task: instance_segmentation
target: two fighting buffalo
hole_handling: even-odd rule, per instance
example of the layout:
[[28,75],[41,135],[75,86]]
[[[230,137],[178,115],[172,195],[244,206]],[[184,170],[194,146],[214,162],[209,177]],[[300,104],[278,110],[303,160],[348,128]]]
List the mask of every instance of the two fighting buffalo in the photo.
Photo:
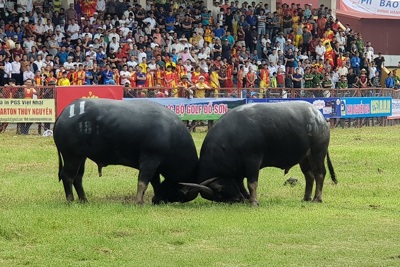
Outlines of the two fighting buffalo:
[[[145,100],[129,102],[101,99],[81,99],[75,101],[65,108],[57,120],[54,129],[54,139],[57,147],[59,160],[59,178],[63,183],[67,201],[74,201],[73,186],[82,202],[87,200],[82,184],[86,158],[97,163],[100,176],[102,168],[108,165],[123,165],[138,169],[139,173],[136,203],[142,204],[144,194],[150,182],[155,194],[152,200],[154,204],[165,202],[186,202],[195,199],[199,193],[206,199],[219,202],[240,202],[248,200],[252,205],[258,205],[257,191],[259,172],[263,167],[275,167],[283,169],[287,173],[291,167],[299,164],[306,180],[304,200],[321,202],[324,179],[326,174],[325,159],[333,182],[337,182],[328,151],[330,132],[328,124],[321,113],[311,104],[301,101],[296,101],[268,104],[248,104],[237,107],[220,118],[206,136],[198,159],[194,142],[187,128],[173,112],[158,104]],[[247,190],[243,179],[247,177]],[[314,182],[316,189],[312,199]],[[165,178],[161,183],[160,174]]]

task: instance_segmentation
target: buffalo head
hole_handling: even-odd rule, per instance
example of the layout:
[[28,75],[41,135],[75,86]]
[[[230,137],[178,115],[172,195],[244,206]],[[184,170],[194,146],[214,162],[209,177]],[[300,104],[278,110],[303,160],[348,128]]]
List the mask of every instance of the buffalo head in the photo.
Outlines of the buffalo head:
[[243,202],[247,197],[247,192],[243,192],[240,188],[243,188],[239,183],[244,181],[238,181],[226,179],[219,177],[215,177],[202,182],[200,184],[188,183],[179,183],[181,184],[198,190],[203,198],[213,201],[220,202],[228,202],[232,203],[237,202]]

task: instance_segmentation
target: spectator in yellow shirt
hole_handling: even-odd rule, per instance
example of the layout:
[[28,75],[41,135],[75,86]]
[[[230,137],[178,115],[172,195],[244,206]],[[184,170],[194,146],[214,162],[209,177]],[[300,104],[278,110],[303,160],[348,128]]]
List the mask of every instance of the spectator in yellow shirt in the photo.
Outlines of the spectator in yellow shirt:
[[205,79],[204,76],[200,76],[198,82],[192,87],[191,88],[194,92],[195,98],[204,98],[205,96],[205,91],[206,89],[210,89],[211,87],[205,83]]
[[70,81],[67,77],[68,73],[65,71],[63,71],[62,76],[63,77],[58,80],[58,85],[61,86],[68,86],[70,85]]

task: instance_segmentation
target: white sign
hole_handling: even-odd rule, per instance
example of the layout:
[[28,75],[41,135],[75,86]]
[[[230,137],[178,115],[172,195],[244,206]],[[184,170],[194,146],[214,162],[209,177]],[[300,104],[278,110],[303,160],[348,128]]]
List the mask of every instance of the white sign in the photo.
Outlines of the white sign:
[[387,117],[387,119],[400,119],[400,99],[392,99],[392,115]]
[[393,16],[400,17],[400,0],[340,0],[346,7],[353,10],[357,12],[372,14],[379,15]]

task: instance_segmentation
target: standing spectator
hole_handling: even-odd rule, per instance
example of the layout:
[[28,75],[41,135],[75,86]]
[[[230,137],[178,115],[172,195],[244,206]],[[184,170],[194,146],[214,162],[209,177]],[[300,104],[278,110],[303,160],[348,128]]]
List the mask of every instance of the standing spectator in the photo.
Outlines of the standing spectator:
[[21,70],[20,55],[19,57],[18,55],[14,57],[14,61],[11,62],[11,78],[12,78],[16,81],[16,85],[22,85],[23,83],[23,78]]
[[79,36],[80,26],[77,24],[75,19],[71,19],[71,23],[68,25],[67,32],[70,36],[71,39],[71,43],[75,45],[77,44]]
[[[35,88],[34,87],[33,80],[31,79],[29,79],[25,81],[24,86],[24,99],[33,99],[37,98],[37,92]],[[29,134],[29,129],[32,124],[33,123],[22,123],[18,125],[19,127],[19,133],[25,135]]]
[[318,62],[321,60],[324,60],[325,55],[326,51],[326,49],[324,45],[323,47],[323,43],[324,42],[320,41],[319,42],[315,49],[317,63]]
[[74,7],[74,5],[72,2],[69,6],[69,8],[65,11],[66,17],[67,22],[69,20],[75,19],[74,20],[78,19],[77,12]]
[[266,33],[266,19],[267,21],[263,8],[262,10],[261,8],[260,13],[257,17],[258,33],[259,38],[263,35],[267,34]]
[[376,67],[376,68],[379,73],[380,78],[382,75],[382,68],[384,67],[384,63],[385,61],[384,57],[383,57],[381,52],[379,52],[378,55],[379,56],[374,59],[374,60]]
[[359,57],[359,53],[357,51],[353,57],[352,57],[350,61],[351,67],[352,68],[354,73],[358,76],[360,74],[360,70],[361,60]]

